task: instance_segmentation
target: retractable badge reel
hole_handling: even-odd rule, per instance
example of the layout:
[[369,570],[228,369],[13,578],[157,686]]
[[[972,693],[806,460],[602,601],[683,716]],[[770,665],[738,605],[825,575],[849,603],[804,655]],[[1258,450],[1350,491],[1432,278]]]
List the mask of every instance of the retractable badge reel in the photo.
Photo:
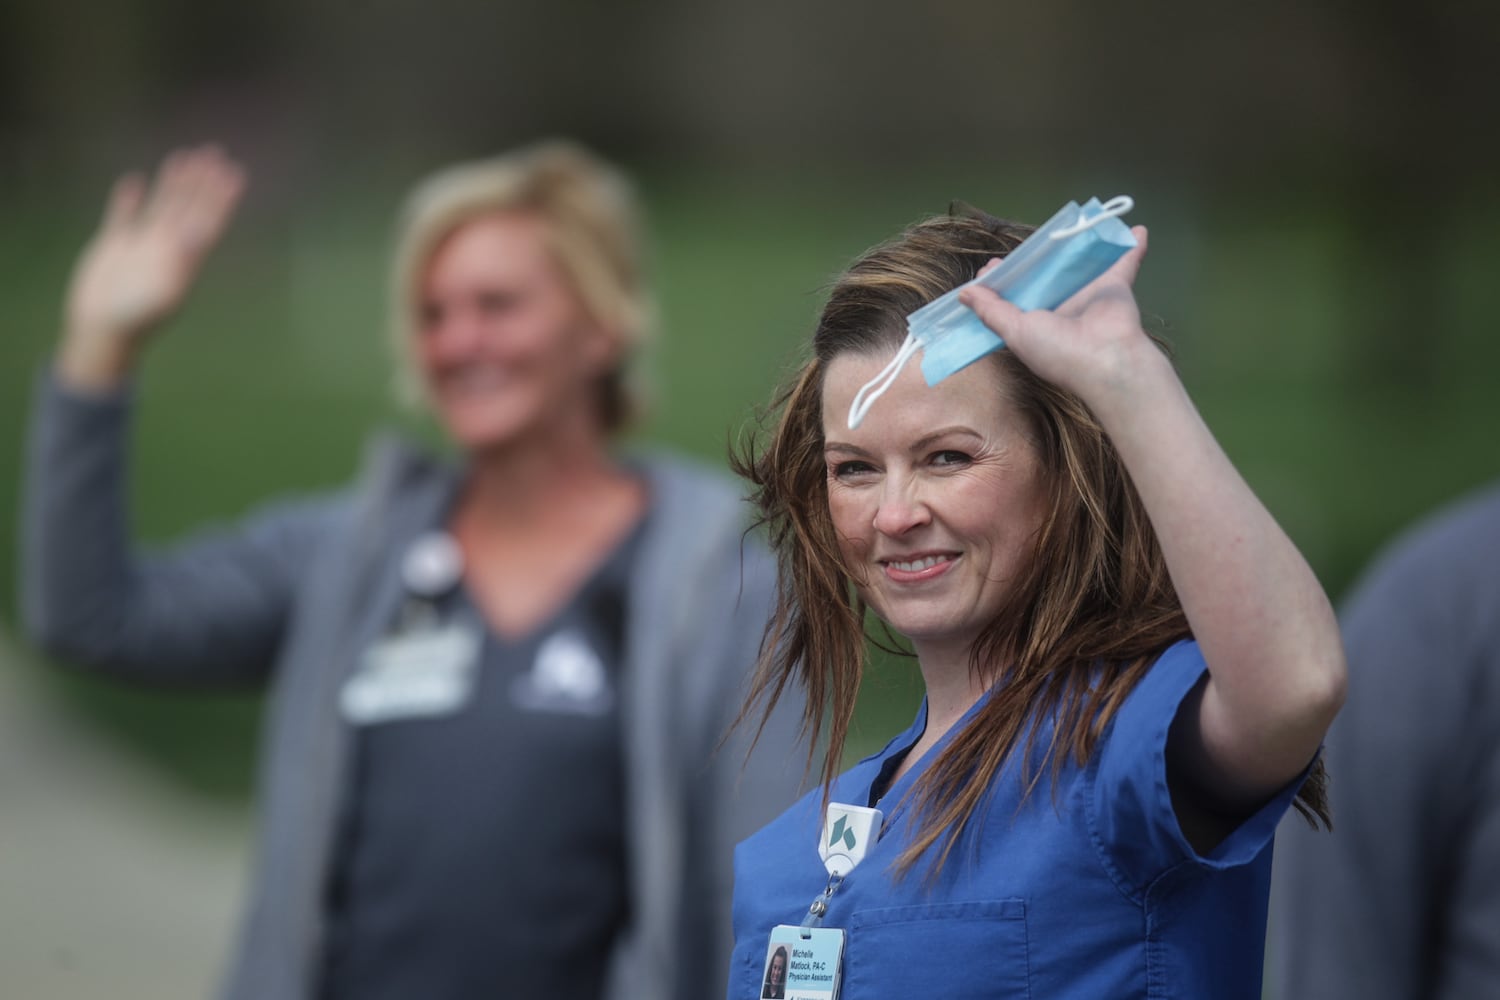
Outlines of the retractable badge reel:
[[822,926],[828,904],[850,872],[862,862],[879,837],[883,815],[881,810],[840,803],[829,803],[819,841],[819,854],[830,877],[822,893],[814,900],[800,926],[777,925],[770,936],[761,996],[767,1000],[835,1000],[839,992],[845,936],[844,929]]
[[1054,309],[1102,274],[1138,242],[1119,217],[1134,207],[1133,198],[1121,195],[1104,204],[1094,197],[1082,205],[1071,201],[1004,258],[993,270],[953,289],[907,316],[908,334],[893,360],[855,395],[848,418],[849,429],[857,428],[877,398],[889,388],[909,360],[920,351],[922,373],[930,387],[1005,344],[958,296],[970,284],[988,287],[1023,310]]
[[406,598],[397,615],[393,631],[369,646],[341,691],[340,708],[347,722],[359,726],[409,719],[450,715],[462,709],[474,695],[480,635],[471,624],[444,621],[437,602],[459,585],[463,570],[462,554],[453,539],[444,532],[432,532],[415,539],[400,567]]

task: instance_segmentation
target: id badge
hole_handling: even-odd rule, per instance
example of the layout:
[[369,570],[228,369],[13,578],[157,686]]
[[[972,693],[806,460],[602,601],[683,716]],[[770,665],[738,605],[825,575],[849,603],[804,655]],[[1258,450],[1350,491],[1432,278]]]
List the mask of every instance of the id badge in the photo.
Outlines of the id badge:
[[805,927],[778,924],[771,932],[763,975],[761,1000],[836,1000],[839,993],[845,931],[835,928]]
[[403,632],[379,640],[366,651],[356,672],[347,680],[341,692],[340,705],[344,718],[353,725],[368,725],[403,719],[435,717],[452,714],[464,707],[472,698],[475,686],[480,637],[475,628],[454,624]]

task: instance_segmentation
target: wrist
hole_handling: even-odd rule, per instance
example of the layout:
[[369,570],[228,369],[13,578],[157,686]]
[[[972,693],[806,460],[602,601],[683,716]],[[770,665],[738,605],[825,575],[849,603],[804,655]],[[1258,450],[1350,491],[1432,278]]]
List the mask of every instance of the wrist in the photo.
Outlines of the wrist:
[[1166,400],[1181,392],[1182,387],[1171,361],[1153,341],[1144,336],[1127,350],[1121,352],[1086,402],[1107,430],[1137,417],[1154,403]]
[[96,393],[115,390],[128,380],[136,359],[136,338],[116,333],[71,326],[61,339],[53,364],[55,376],[62,385],[73,390]]

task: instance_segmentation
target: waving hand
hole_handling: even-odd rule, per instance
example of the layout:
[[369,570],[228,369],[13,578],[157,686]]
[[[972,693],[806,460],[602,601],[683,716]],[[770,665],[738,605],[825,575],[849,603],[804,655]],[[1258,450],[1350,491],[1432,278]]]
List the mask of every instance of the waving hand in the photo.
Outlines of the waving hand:
[[130,368],[143,340],[178,309],[193,285],[205,258],[222,237],[243,189],[244,175],[240,168],[216,147],[205,147],[171,153],[150,182],[137,173],[116,181],[100,227],[77,262],[67,297],[64,336],[57,362],[60,377],[79,388],[106,388],[119,382]]

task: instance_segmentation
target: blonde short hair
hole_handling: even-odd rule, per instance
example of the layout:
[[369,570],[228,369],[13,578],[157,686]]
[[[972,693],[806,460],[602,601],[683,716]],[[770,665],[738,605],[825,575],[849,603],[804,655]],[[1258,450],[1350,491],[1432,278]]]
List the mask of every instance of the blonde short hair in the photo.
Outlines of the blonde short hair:
[[405,402],[416,403],[423,397],[412,351],[420,282],[427,263],[442,241],[459,227],[489,213],[514,211],[533,215],[543,220],[551,253],[588,315],[621,342],[621,362],[601,382],[601,414],[606,431],[618,431],[642,410],[643,393],[632,363],[652,334],[656,310],[646,283],[643,229],[634,188],[623,172],[575,143],[551,139],[491,158],[453,165],[431,174],[412,190],[401,216],[392,268],[391,335],[397,363],[398,392]]

